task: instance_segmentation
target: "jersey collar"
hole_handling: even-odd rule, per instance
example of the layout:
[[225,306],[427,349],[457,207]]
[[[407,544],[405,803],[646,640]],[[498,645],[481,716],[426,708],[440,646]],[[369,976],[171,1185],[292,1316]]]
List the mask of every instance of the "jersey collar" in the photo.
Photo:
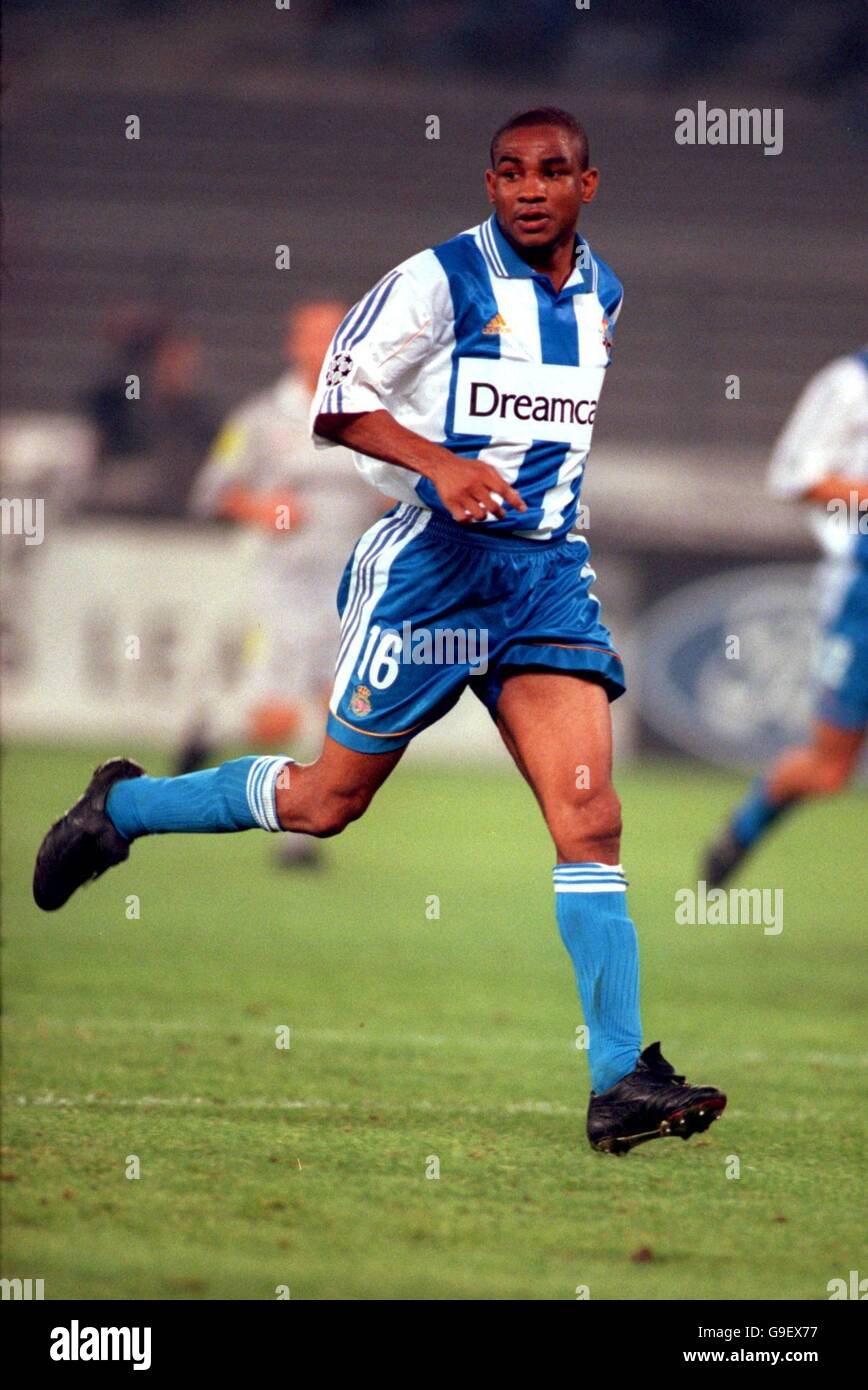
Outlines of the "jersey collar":
[[[480,240],[484,256],[492,272],[500,278],[518,278],[537,279],[552,287],[548,277],[538,272],[519,256],[502,232],[494,214],[480,227]],[[588,243],[579,233],[575,235],[576,258],[573,270],[559,293],[590,293],[595,287],[597,275],[596,266]]]

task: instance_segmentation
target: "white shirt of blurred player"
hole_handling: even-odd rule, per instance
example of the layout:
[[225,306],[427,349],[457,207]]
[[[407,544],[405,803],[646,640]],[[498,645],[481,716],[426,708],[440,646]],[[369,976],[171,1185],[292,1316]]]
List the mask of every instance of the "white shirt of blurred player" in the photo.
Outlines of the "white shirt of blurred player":
[[[868,479],[868,371],[855,355],[835,359],[811,379],[800,396],[773,449],[768,485],[777,496],[795,499],[825,478],[834,475],[860,482]],[[855,538],[841,507],[828,511],[820,504],[809,504],[812,523],[831,559],[846,560]]]
[[297,498],[303,514],[297,532],[275,529],[273,538],[262,530],[261,555],[268,567],[321,572],[324,583],[337,580],[356,541],[374,518],[370,492],[359,480],[350,453],[341,447],[327,452],[314,448],[307,423],[312,395],[298,375],[288,371],[268,389],[250,398],[228,417],[193,488],[190,507],[197,516],[219,516],[221,497],[235,486],[264,497],[285,490]]

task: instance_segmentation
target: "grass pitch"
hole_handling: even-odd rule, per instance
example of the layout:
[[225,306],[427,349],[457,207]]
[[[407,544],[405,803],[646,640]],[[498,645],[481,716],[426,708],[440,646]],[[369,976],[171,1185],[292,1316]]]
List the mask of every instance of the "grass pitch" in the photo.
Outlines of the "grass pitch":
[[[740,882],[784,889],[784,931],[771,937],[758,926],[676,926],[674,893],[696,882],[696,854],[743,784],[723,775],[663,766],[627,771],[619,779],[627,826],[623,853],[642,950],[645,1041],[661,1038],[665,1054],[693,1081],[720,1085],[731,1097],[726,1115],[700,1139],[657,1141],[621,1160],[592,1153],[584,1137],[587,1067],[573,1040],[581,1019],[570,964],[555,930],[549,841],[529,793],[516,774],[399,768],[364,820],[327,846],[327,871],[287,874],[271,867],[266,835],[154,838],[55,917],[40,915],[29,898],[33,855],[44,828],[79,792],[97,758],[89,751],[15,747],[6,753],[4,782],[5,1066],[3,1143],[4,1277],[44,1278],[46,1298],[273,1299],[281,1285],[296,1299],[571,1299],[586,1285],[592,1299],[827,1299],[827,1281],[864,1267],[864,997],[860,978],[867,883],[864,793],[806,808],[771,839]],[[290,1048],[276,1047],[279,1027],[290,1028]]]

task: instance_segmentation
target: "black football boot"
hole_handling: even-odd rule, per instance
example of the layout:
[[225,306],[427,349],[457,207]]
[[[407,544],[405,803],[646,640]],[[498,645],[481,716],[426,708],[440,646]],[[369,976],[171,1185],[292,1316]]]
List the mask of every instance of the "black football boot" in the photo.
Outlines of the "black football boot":
[[53,911],[63,906],[75,890],[85,883],[100,876],[107,869],[127,859],[129,854],[129,842],[119,834],[106,814],[105,805],[107,794],[117,781],[143,776],[143,770],[136,762],[123,758],[114,758],[97,767],[84,793],[66,814],[56,821],[44,838],[37,855],[33,884],[33,895],[38,906],[46,911]]
[[654,1042],[642,1052],[635,1070],[612,1087],[599,1094],[592,1092],[588,1108],[587,1131],[591,1145],[601,1153],[624,1154],[637,1145],[659,1137],[678,1136],[686,1140],[693,1134],[706,1130],[726,1107],[727,1097],[714,1087],[697,1087],[686,1085],[684,1076],[675,1074],[674,1069],[662,1056],[659,1042]]

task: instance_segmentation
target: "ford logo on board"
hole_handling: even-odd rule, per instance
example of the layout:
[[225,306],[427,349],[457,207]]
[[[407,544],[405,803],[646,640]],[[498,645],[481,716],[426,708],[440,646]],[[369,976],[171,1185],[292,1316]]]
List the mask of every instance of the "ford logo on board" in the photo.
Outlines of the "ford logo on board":
[[645,612],[636,632],[640,713],[648,725],[672,744],[697,757],[725,766],[755,769],[804,736],[813,707],[812,661],[819,634],[814,566],[780,564],[740,569],[691,583],[665,597]]

